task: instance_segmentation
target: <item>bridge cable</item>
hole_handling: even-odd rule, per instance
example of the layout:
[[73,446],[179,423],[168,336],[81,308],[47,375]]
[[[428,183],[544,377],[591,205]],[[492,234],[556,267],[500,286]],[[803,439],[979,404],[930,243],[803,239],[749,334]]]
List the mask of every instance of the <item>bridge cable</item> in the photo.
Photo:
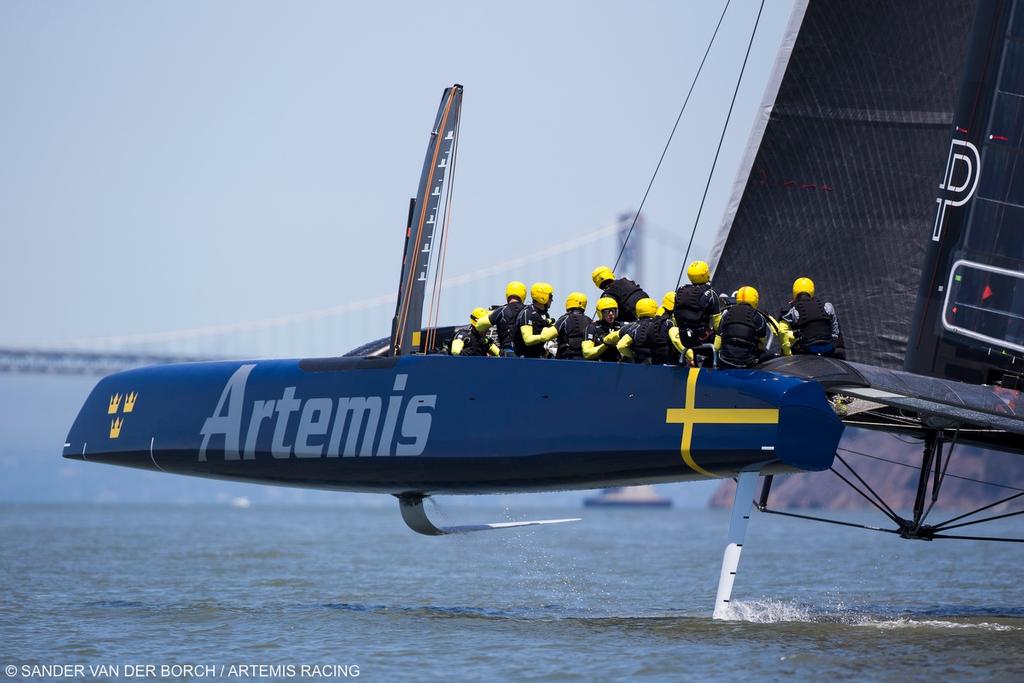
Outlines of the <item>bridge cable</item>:
[[696,231],[698,227],[709,189],[719,157],[738,93],[749,57],[764,6],[764,0],[761,0],[759,11],[753,28],[727,115],[722,131],[716,152],[700,204],[677,280],[676,287],[678,288],[685,270]]
[[634,228],[665,157],[677,128],[712,47],[731,1],[727,1],[698,68],[689,88],[679,113],[666,142],[656,167],[638,208],[633,217],[632,222],[613,266],[612,271],[617,269]]

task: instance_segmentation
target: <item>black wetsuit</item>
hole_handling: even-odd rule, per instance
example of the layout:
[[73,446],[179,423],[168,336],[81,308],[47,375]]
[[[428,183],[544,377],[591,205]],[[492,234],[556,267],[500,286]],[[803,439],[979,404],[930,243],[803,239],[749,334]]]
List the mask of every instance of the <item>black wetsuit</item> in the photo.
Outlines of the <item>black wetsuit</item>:
[[718,358],[720,367],[745,368],[754,367],[762,358],[763,350],[763,340],[767,337],[768,331],[767,323],[764,315],[746,303],[738,303],[729,308],[723,313],[719,323],[718,334],[721,339]]
[[582,346],[587,331],[593,321],[580,310],[574,309],[564,314],[556,321],[555,326],[558,331],[558,345],[556,359],[583,359]]
[[481,333],[471,326],[467,326],[458,330],[452,340],[462,340],[463,346],[458,356],[487,356],[490,347],[492,343],[486,334]]
[[640,363],[659,365],[666,364],[675,365],[679,364],[679,353],[672,344],[668,332],[673,325],[672,320],[657,316],[639,320],[630,335],[632,339],[632,347],[635,362]]
[[709,284],[687,284],[677,289],[673,316],[680,332],[680,341],[687,349],[713,341],[712,317],[719,312],[719,298]]
[[781,320],[786,323],[794,333],[795,340],[792,346],[792,354],[813,354],[845,358],[845,347],[840,327],[834,308],[830,302],[823,302],[806,294],[800,294],[782,315]]
[[517,317],[525,305],[517,299],[513,299],[507,303],[493,310],[488,317],[492,325],[496,326],[498,338],[497,344],[502,353],[510,353],[514,351],[513,340]]
[[649,298],[648,294],[635,282],[627,278],[618,278],[603,290],[603,296],[613,298],[618,303],[618,320],[624,323],[636,320],[635,306],[638,301],[644,298]]
[[538,334],[545,328],[553,325],[553,321],[546,312],[538,309],[532,304],[524,306],[517,317],[513,332],[513,344],[516,355],[529,358],[544,358],[547,354],[542,343],[527,345],[523,339],[520,327],[528,325],[532,327],[533,334]]
[[[586,339],[597,345],[602,345],[605,337],[613,332],[620,330],[621,324],[617,321],[610,324],[606,323],[602,318],[591,323],[587,330]],[[613,362],[617,362],[621,359],[621,355],[615,346],[606,346],[604,351],[594,360]]]

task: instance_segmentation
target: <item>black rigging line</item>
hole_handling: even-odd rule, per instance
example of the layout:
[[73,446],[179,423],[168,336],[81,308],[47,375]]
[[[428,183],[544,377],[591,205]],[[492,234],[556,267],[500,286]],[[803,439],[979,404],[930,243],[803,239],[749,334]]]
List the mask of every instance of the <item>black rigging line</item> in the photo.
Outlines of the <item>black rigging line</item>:
[[[911,469],[920,470],[920,467],[910,464],[853,450],[843,447],[839,447],[838,450],[864,457]],[[943,476],[981,484],[1010,490],[1024,492],[1024,488],[1015,487],[1010,485],[1001,484],[972,478],[948,473]]]
[[695,233],[697,229],[717,163],[731,117],[742,79],[763,10],[765,0],[761,0],[758,14],[750,38],[743,62],[720,138],[716,152],[697,214],[677,281],[676,286],[678,288],[687,264]]
[[931,537],[937,539],[947,539],[970,540],[998,542],[1024,543],[1024,539],[1020,538],[1009,538],[978,536],[952,535],[943,534],[936,534]]
[[1020,510],[1013,512],[1000,515],[958,524],[950,524],[952,522],[961,520],[1015,499],[1024,496],[1024,491],[1007,497],[972,511],[936,524],[934,528],[939,531],[975,524],[1000,518],[1024,514],[1024,510]]
[[822,517],[795,513],[771,509],[764,507],[758,506],[759,511],[768,514],[772,514],[814,521],[875,531],[895,534],[899,533],[898,530],[889,529],[868,525],[843,521]]
[[[754,500],[754,505],[760,512],[899,535],[908,538],[990,541],[1024,543],[1024,538],[957,535],[944,533],[949,530],[1017,516],[1024,515],[1024,509],[968,521],[960,521],[984,511],[1024,496],[1024,489],[1005,486],[1020,492],[974,510],[952,518],[933,526],[925,526],[920,524],[931,510],[932,505],[912,529],[911,523],[895,514],[892,509],[837,452],[836,457],[864,486],[871,495],[862,490],[833,467],[828,469],[897,525],[898,529],[887,529],[870,525],[842,521],[830,518],[769,509],[766,504],[767,498],[763,492],[761,502]],[[935,466],[942,469],[938,485],[933,488],[933,503],[942,479],[947,476],[963,479],[968,479],[947,473],[947,469],[952,451],[951,447],[944,464]],[[839,448],[844,451],[920,471],[919,467],[843,448]],[[971,479],[982,484],[1000,485]],[[923,535],[918,535],[919,530],[927,532]]]
[[645,192],[621,247],[612,270],[616,270],[644,205],[679,124],[682,116],[709,54],[731,1],[727,1],[696,73],[692,81],[674,125],[667,140],[648,186]]
[[892,521],[898,524],[899,520],[898,516],[883,507],[884,503],[881,499],[877,502],[840,473],[835,467],[828,468],[848,485],[852,489],[863,497]]
[[[875,490],[871,488],[869,484],[857,473],[855,469],[850,466],[837,452],[835,456],[847,469],[877,500],[886,510],[893,521],[898,521],[899,517],[895,512]],[[829,468],[837,474],[834,468]]]

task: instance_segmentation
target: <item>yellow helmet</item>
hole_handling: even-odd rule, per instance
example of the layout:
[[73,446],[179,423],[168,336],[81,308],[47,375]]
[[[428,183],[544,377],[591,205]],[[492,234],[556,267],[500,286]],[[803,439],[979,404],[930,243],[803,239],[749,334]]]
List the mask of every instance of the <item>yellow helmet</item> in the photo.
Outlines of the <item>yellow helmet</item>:
[[793,298],[796,299],[799,294],[806,294],[812,297],[814,296],[814,284],[812,280],[806,277],[801,277],[793,282],[792,292]]
[[742,286],[737,292],[736,297],[737,303],[746,303],[757,309],[759,302],[759,294],[757,290],[750,286]]
[[525,284],[519,281],[510,281],[505,288],[505,297],[507,301],[511,297],[517,297],[521,302],[525,300],[526,294],[526,288]]
[[470,323],[476,323],[479,319],[485,318],[489,316],[489,311],[482,307],[477,307],[473,309],[470,315]]
[[692,284],[704,284],[708,282],[710,278],[710,269],[708,264],[700,259],[689,264],[687,271],[687,275]]
[[650,298],[643,298],[638,301],[635,306],[635,313],[638,318],[647,318],[652,317],[657,313],[658,305],[656,301]]
[[618,304],[616,300],[610,297],[601,297],[598,301],[596,307],[598,312],[602,313],[607,310],[613,309],[618,310]]
[[542,305],[548,305],[551,303],[553,294],[553,287],[549,283],[539,282],[531,285],[530,294],[533,301]]
[[665,294],[663,298],[662,307],[665,311],[674,311],[675,299],[676,295],[675,291],[670,291]]
[[614,272],[607,266],[599,266],[592,271],[592,280],[599,289],[603,283],[614,280],[615,278]]
[[586,295],[580,292],[571,292],[568,296],[565,303],[565,307],[567,311],[576,308],[585,309],[587,305],[587,299]]

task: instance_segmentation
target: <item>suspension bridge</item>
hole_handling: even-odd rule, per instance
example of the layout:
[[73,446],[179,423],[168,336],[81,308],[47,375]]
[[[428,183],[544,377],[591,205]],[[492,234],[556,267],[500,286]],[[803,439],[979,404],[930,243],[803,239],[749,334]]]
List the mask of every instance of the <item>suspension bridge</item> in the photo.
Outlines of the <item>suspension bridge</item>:
[[[44,344],[0,346],[0,374],[103,375],[125,369],[153,364],[232,358],[264,358],[337,356],[368,341],[389,335],[396,302],[396,291],[381,291],[344,304],[264,318],[181,329],[62,340]],[[633,220],[633,214],[623,214],[614,222],[564,240],[443,279],[436,324],[458,324],[465,321],[472,307],[503,303],[504,285],[510,280],[551,282],[556,288],[555,312],[561,312],[561,301],[570,291],[579,290],[589,295],[591,313],[598,295],[590,280],[590,272],[596,265],[612,263]],[[686,240],[674,232],[639,220],[617,271],[634,278],[656,299],[673,288],[687,247]]]

